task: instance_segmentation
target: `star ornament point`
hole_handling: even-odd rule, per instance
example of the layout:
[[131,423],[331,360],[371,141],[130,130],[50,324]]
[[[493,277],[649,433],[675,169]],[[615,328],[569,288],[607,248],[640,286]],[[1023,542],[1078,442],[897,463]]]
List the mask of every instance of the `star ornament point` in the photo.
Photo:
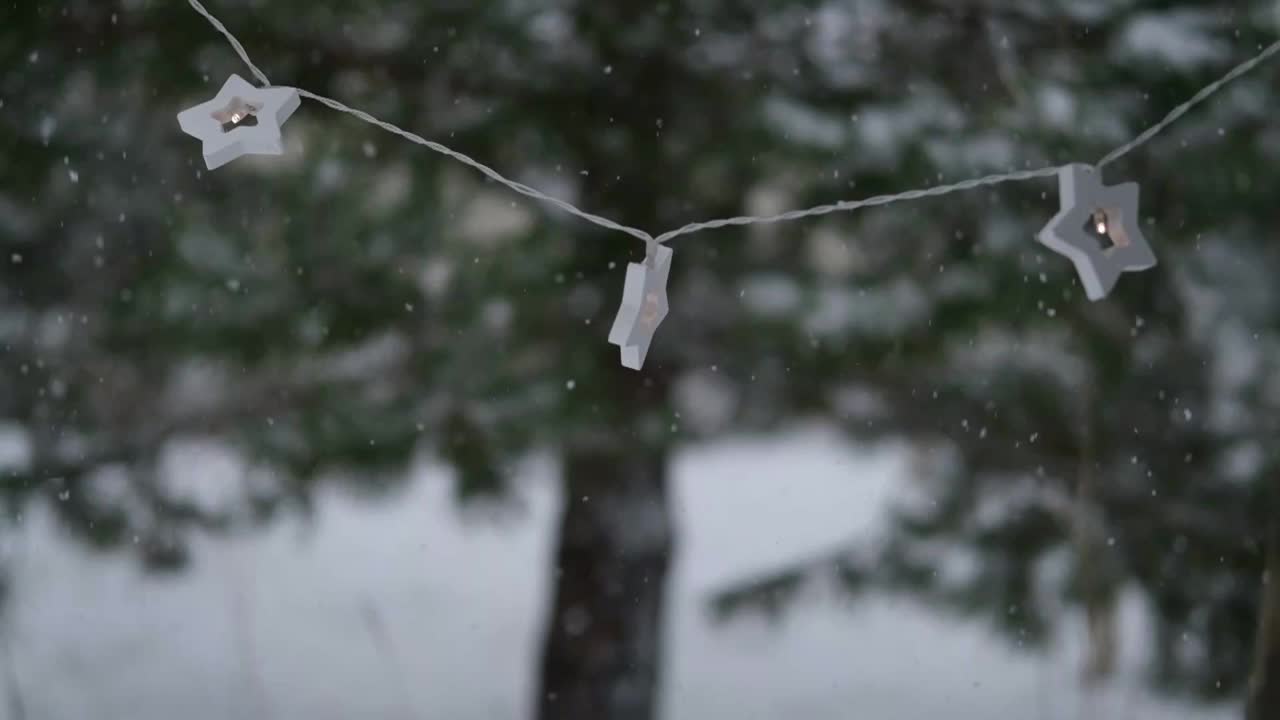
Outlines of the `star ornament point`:
[[1073,262],[1088,298],[1096,302],[1110,294],[1122,273],[1145,270],[1155,266],[1157,261],[1139,226],[1139,185],[1133,182],[1104,187],[1099,170],[1085,164],[1072,164],[1063,167],[1059,172],[1061,210],[1036,236],[1040,242]]
[[212,170],[247,154],[283,155],[281,127],[299,106],[300,99],[296,88],[280,87],[257,87],[237,75],[231,75],[213,99],[183,111],[176,116],[183,131],[203,142],[203,153],[208,169]]
[[609,335],[609,343],[619,345],[622,365],[633,370],[641,370],[657,328],[668,314],[667,284],[673,251],[665,245],[659,245],[652,265],[645,263],[628,263],[622,302]]

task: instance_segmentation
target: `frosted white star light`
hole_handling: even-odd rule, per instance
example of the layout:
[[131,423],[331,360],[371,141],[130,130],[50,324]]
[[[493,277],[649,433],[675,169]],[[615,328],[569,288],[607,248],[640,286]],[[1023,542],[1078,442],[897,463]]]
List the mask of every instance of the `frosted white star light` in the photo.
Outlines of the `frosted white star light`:
[[665,245],[658,245],[652,266],[647,263],[629,263],[627,270],[622,302],[609,336],[609,343],[619,345],[622,365],[634,370],[641,369],[656,330],[668,313],[667,283],[673,251]]
[[[1039,242],[1070,259],[1075,267],[1089,299],[1095,301],[1104,298],[1113,289],[1122,273],[1149,269],[1158,263],[1140,228],[1138,207],[1139,189],[1138,183],[1126,183],[1114,186],[1104,186],[1099,172],[1091,166],[1078,163],[1064,166],[1059,172],[1061,210],[1037,235]],[[1086,230],[1087,225],[1096,235]]]
[[279,155],[283,153],[281,127],[299,106],[300,100],[297,89],[286,87],[257,87],[237,75],[232,75],[213,99],[179,113],[177,117],[183,131],[202,141],[204,158],[208,169],[212,170],[247,154]]

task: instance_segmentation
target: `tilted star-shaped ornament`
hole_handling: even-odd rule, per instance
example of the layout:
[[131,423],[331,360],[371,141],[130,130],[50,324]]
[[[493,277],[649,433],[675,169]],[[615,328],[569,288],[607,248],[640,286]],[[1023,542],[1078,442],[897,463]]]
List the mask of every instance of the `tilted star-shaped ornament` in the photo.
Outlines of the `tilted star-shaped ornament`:
[[627,270],[622,302],[609,336],[609,343],[620,346],[621,365],[634,370],[641,369],[654,335],[658,326],[668,314],[669,308],[666,289],[673,251],[665,245],[658,245],[651,264],[647,259],[645,263],[629,263]]
[[1137,182],[1104,187],[1099,170],[1085,164],[1070,164],[1059,170],[1059,182],[1061,210],[1037,235],[1040,242],[1073,262],[1089,299],[1095,301],[1104,298],[1114,287],[1123,272],[1141,271],[1155,266],[1157,261],[1139,226],[1138,202],[1139,188]]
[[244,155],[251,154],[279,155],[283,153],[281,127],[299,106],[300,100],[297,89],[285,87],[256,87],[237,75],[231,75],[214,99],[183,111],[176,116],[183,131],[203,142],[203,153],[208,169],[212,170]]

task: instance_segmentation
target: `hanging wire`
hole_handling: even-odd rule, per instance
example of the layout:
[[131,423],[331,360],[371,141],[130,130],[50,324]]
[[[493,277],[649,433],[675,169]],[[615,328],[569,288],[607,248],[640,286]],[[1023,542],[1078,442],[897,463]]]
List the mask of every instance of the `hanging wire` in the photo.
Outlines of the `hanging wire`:
[[[549,204],[595,225],[628,234],[645,242],[651,256],[656,245],[681,236],[721,227],[776,223],[937,196],[1010,182],[1024,181],[1057,175],[1062,165],[990,175],[958,182],[850,201],[843,201],[768,215],[745,215],[691,223],[655,236],[646,231],[581,209],[573,204],[506,177],[491,167],[440,143],[432,141],[331,98],[298,88],[299,95],[356,118],[474,168],[491,179],[520,194]],[[1188,112],[1234,80],[1247,73],[1280,52],[1280,39],[1203,88],[1133,139],[1114,149],[1097,162],[1098,169],[1104,167],[1148,142]],[[263,85],[270,85],[268,78],[251,59],[241,43],[199,0],[188,0],[191,7],[208,20],[215,29],[226,37],[234,50]]]

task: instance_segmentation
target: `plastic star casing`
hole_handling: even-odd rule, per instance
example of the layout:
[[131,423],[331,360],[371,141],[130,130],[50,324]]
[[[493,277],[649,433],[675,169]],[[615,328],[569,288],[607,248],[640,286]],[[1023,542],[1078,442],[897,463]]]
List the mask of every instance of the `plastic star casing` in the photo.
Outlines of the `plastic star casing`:
[[[1122,273],[1145,270],[1155,266],[1157,261],[1139,226],[1138,183],[1104,186],[1099,172],[1089,165],[1072,164],[1060,168],[1059,179],[1061,210],[1038,235],[1039,242],[1072,260],[1088,298],[1095,301],[1104,298],[1114,287]],[[1085,229],[1090,223],[1098,223],[1100,229],[1111,241],[1111,247],[1104,247],[1100,240]],[[1101,213],[1103,220],[1100,224],[1094,213]]]
[[609,336],[609,342],[619,346],[622,365],[633,370],[641,370],[656,329],[668,314],[667,284],[673,251],[665,245],[658,245],[651,267],[648,263],[629,263],[627,270],[622,302]]
[[[183,131],[202,141],[204,158],[208,169],[212,170],[247,154],[279,155],[283,153],[281,127],[299,106],[300,100],[297,89],[285,87],[257,87],[237,75],[231,75],[214,99],[180,112],[177,117]],[[254,122],[239,125],[230,129],[224,127],[228,110],[235,107],[252,109]],[[244,116],[236,113],[238,123]]]

